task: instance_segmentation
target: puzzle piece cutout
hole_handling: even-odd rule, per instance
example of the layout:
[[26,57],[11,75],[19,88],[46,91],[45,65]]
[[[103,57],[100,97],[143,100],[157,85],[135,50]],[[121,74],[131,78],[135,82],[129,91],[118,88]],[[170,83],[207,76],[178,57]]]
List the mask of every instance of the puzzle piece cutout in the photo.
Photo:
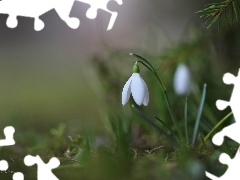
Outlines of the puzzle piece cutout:
[[66,0],[62,1],[54,0],[3,0],[1,1],[0,2],[0,14],[9,14],[9,16],[6,23],[9,28],[15,28],[18,24],[17,16],[20,16],[34,18],[34,28],[37,32],[38,31],[42,30],[44,27],[44,23],[43,21],[39,19],[39,17],[52,9],[55,9],[61,19],[66,22],[67,25],[72,28],[75,29],[79,26],[80,22],[77,18],[69,17],[69,15],[75,0]]
[[[223,82],[226,84],[234,84],[234,86],[231,97],[229,102],[222,100],[218,100],[216,101],[216,105],[219,110],[223,110],[228,107],[229,105],[233,113],[233,115],[235,119],[235,123],[232,124],[224,128],[213,136],[212,140],[215,145],[219,146],[223,144],[224,138],[225,136],[239,143],[240,145],[240,136],[239,132],[240,128],[240,113],[239,109],[240,97],[239,91],[240,93],[240,70],[239,68],[238,74],[239,75],[235,77],[235,76],[229,73],[225,73],[223,77]],[[206,176],[212,179],[213,180],[224,180],[233,179],[240,179],[240,173],[239,169],[240,165],[240,148],[239,148],[234,158],[232,160],[226,153],[222,153],[219,158],[219,160],[222,164],[226,164],[228,165],[228,169],[227,170],[221,177],[217,177],[213,175],[206,171]]]
[[[52,169],[56,168],[60,165],[60,161],[56,158],[55,157],[51,158],[49,162],[46,165],[38,155],[36,156],[27,155],[24,159],[24,162],[26,166],[31,166],[35,164],[37,164],[38,168],[38,172],[37,177],[38,180],[43,180],[47,179],[52,180],[58,180],[58,178],[52,173]],[[8,126],[4,128],[4,131],[5,139],[1,139],[0,142],[0,147],[3,146],[10,146],[15,144],[14,136],[15,130],[15,128],[11,126]],[[7,171],[9,167],[8,162],[5,160],[0,160],[0,171]],[[19,172],[14,172],[12,177],[13,179],[14,180],[24,180],[24,176],[23,173]]]
[[[89,4],[91,7],[87,10],[86,15],[89,19],[95,19],[97,17],[97,13],[98,9],[104,10],[105,11],[111,14],[111,16],[108,26],[107,30],[111,30],[114,24],[114,23],[116,20],[118,13],[113,11],[109,10],[107,6],[109,2],[109,0],[78,0],[78,1]],[[122,0],[114,0],[120,5],[122,5],[123,4]]]
[[239,68],[238,76],[236,77],[229,73],[224,74],[223,78],[223,82],[226,84],[234,84],[234,88],[232,92],[232,95],[229,102],[221,100],[217,100],[216,103],[216,105],[219,110],[223,110],[228,107],[229,105],[231,109],[236,122],[226,127],[221,131],[214,136],[213,139],[212,138],[214,144],[218,145],[218,146],[222,144],[224,140],[224,136],[226,136],[239,143],[240,145],[240,135],[237,134],[239,134],[240,124],[240,113],[239,109],[240,95],[240,70]]
[[[45,26],[43,21],[39,17],[49,11],[55,9],[60,18],[71,28],[74,29],[78,28],[80,24],[80,19],[73,17],[69,17],[71,11],[75,0],[61,0],[62,1],[56,0],[2,0],[0,3],[0,14],[7,14],[9,15],[7,19],[6,24],[9,28],[13,28],[17,27],[18,23],[17,16],[27,17],[34,18],[34,30],[38,31],[42,30]],[[89,4],[91,6],[88,10],[86,14],[88,18],[92,19],[96,18],[98,9],[101,9],[111,14],[111,18],[107,30],[112,29],[114,23],[117,17],[117,12],[110,11],[107,7],[107,5],[110,0],[76,0],[77,1]],[[114,0],[120,5],[122,4],[122,0]]]
[[24,159],[24,162],[26,166],[31,166],[35,164],[37,164],[38,168],[37,173],[37,179],[40,180],[47,180],[45,179],[54,180],[60,180],[52,173],[52,169],[56,168],[60,165],[60,161],[56,158],[55,157],[51,158],[49,162],[46,165],[38,155],[36,156],[27,155]]
[[13,174],[13,180],[24,180],[24,176],[21,172],[17,172]]
[[3,146],[7,146],[14,145],[15,143],[15,141],[13,137],[15,132],[15,130],[12,126],[8,126],[4,128],[4,131],[5,139],[0,139],[0,147]]
[[240,113],[238,103],[239,105],[240,99],[240,93],[239,95],[240,89],[240,71],[239,69],[238,76],[235,77],[235,76],[229,73],[225,73],[223,77],[223,82],[226,84],[232,84],[234,85],[234,89],[233,90],[232,95],[229,102],[221,100],[217,100],[216,105],[217,106],[219,110],[223,110],[228,106],[230,106],[233,112],[235,119],[235,120],[240,122]]
[[[46,165],[38,155],[36,156],[27,155],[24,159],[24,162],[26,166],[31,166],[35,164],[37,164],[38,167],[37,172],[37,179],[39,180],[43,180],[47,179],[52,180],[60,180],[52,173],[52,169],[56,168],[60,165],[60,161],[56,158],[55,157],[51,158],[49,162]],[[7,171],[9,166],[7,161],[5,160],[1,160],[0,163],[0,171]],[[24,176],[23,173],[19,172],[14,172],[12,177],[13,179],[14,180],[24,180]]]
[[0,171],[6,171],[8,168],[8,162],[5,160],[1,160],[0,163]]
[[240,162],[240,149],[238,149],[236,154],[234,158],[232,159],[230,158],[228,154],[224,153],[221,154],[219,158],[219,161],[223,164],[229,165],[227,166],[229,167],[228,169],[221,177],[217,177],[213,175],[210,173],[206,172],[206,175],[207,177],[212,179],[213,180],[227,180],[231,179],[234,180],[238,180],[240,176],[240,170],[239,172]]

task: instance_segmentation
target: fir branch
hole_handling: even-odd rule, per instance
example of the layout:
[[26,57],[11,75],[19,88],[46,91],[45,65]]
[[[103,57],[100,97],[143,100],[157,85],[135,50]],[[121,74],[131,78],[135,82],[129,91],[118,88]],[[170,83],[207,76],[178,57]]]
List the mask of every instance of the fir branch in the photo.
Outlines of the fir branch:
[[[207,7],[202,10],[196,12],[196,13],[200,13],[202,14],[200,17],[208,18],[205,23],[208,24],[207,28],[211,27],[217,20],[218,22],[218,29],[220,28],[220,24],[221,18],[222,13],[224,13],[226,24],[227,29],[229,24],[229,20],[231,20],[232,25],[234,21],[238,21],[238,15],[237,11],[239,8],[239,0],[227,0],[222,2],[216,3],[207,4],[206,6]],[[227,12],[228,9],[229,12]],[[238,4],[238,8],[237,6]],[[228,14],[229,13],[229,16]]]

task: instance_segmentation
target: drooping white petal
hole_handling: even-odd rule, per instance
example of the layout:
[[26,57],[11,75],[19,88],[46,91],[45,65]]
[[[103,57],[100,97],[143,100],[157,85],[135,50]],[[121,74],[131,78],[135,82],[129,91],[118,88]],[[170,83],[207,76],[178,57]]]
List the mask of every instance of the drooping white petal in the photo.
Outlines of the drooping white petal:
[[131,91],[131,87],[132,75],[125,84],[123,88],[122,95],[122,104],[125,105],[128,101],[130,97]]
[[145,87],[142,79],[141,78],[140,74],[138,73],[133,73],[132,76],[131,89],[132,95],[134,100],[139,106],[142,105],[144,99],[145,93]]
[[147,106],[149,102],[149,92],[146,84],[144,80],[142,79],[145,89],[145,97],[144,95],[143,105]]
[[191,82],[190,81],[190,74],[189,70],[187,66],[183,64],[182,64],[178,65],[178,66],[174,76],[174,89],[177,94],[181,95],[188,94],[190,91]]

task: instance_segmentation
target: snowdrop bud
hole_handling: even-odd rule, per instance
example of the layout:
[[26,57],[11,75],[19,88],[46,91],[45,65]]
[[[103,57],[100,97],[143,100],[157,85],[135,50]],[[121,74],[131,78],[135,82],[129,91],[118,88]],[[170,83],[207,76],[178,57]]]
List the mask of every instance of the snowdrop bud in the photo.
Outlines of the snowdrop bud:
[[137,60],[133,67],[133,73],[139,73],[140,72],[139,67],[137,63]]
[[174,89],[176,93],[176,94],[181,95],[185,95],[190,93],[191,80],[190,77],[190,72],[188,68],[185,64],[179,64],[175,73],[174,78]]

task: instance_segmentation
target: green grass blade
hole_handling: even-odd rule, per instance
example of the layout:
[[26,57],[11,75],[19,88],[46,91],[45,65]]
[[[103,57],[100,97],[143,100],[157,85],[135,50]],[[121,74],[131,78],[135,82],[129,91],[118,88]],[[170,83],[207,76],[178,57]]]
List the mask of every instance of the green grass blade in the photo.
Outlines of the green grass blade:
[[220,13],[216,15],[208,26],[207,28],[209,28],[212,24],[216,22],[220,16],[221,13]]
[[203,108],[206,95],[206,89],[207,85],[205,83],[204,85],[202,94],[201,101],[199,107],[198,112],[195,123],[194,129],[192,142],[192,146],[196,145],[195,144],[196,139],[198,131],[200,121]]
[[183,127],[185,127],[185,131],[186,139],[187,144],[189,144],[188,133],[188,129],[187,116],[187,112],[188,106],[187,97],[185,101],[184,112],[184,122],[185,126]]
[[[207,116],[206,118],[206,116],[202,114],[200,122],[201,121],[203,124],[204,125],[210,130],[214,127],[214,125],[208,118]],[[197,112],[195,110],[191,110],[191,115],[196,117],[197,116]],[[205,115],[207,111],[206,104],[204,105],[205,107]]]
[[90,148],[91,150],[90,143],[89,136],[87,132],[85,135],[85,142],[87,154],[88,152],[90,155]]
[[203,149],[205,145],[205,144],[203,136],[200,134],[199,135],[200,139],[202,144],[203,144]]

